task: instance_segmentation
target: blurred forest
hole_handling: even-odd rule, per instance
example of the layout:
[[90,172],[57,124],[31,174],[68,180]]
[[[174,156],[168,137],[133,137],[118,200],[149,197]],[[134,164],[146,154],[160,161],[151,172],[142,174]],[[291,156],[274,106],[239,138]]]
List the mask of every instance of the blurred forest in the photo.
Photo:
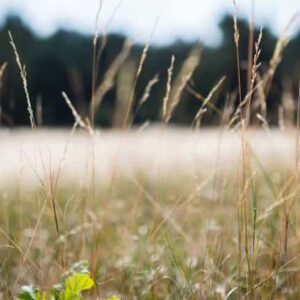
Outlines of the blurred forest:
[[[79,112],[84,116],[88,115],[92,91],[93,37],[61,30],[46,38],[37,37],[18,17],[9,16],[0,30],[0,65],[7,61],[7,67],[3,75],[0,93],[1,109],[1,125],[6,127],[30,125],[26,107],[26,101],[19,72],[13,51],[9,41],[8,31],[11,31],[22,61],[26,66],[30,95],[39,123],[45,126],[65,126],[73,124],[73,118],[61,95],[62,90],[66,92]],[[193,90],[204,97],[208,95],[210,91],[222,76],[226,76],[226,80],[213,100],[214,105],[222,111],[230,95],[236,94],[237,86],[236,63],[232,16],[225,16],[219,25],[223,35],[222,43],[215,48],[204,46],[200,63],[182,96],[182,100],[174,113],[171,122],[190,125],[202,102],[197,98]],[[137,82],[133,108],[135,125],[148,121],[160,121],[162,103],[166,90],[166,85],[171,56],[175,55],[174,77],[180,69],[184,61],[189,55],[195,44],[178,41],[171,45],[163,47],[150,47],[140,78]],[[145,45],[133,45],[130,53],[116,74],[112,85],[102,94],[103,98],[95,117],[96,125],[104,127],[119,126],[115,112],[123,108],[118,102],[122,98],[130,97],[130,89],[134,84],[134,77]],[[300,74],[300,32],[290,42],[284,53],[283,59],[276,72],[267,102],[268,110],[268,122],[273,125],[277,124],[278,110],[283,97],[289,97],[296,103]],[[109,34],[98,61],[98,74],[96,86],[103,82],[108,70],[124,47],[126,37],[118,34]],[[240,44],[242,83],[244,96],[246,92],[248,41],[248,21],[238,20],[241,37]],[[261,46],[262,51],[260,59],[261,63],[260,71],[266,69],[273,54],[277,39],[268,28],[264,28]],[[157,74],[160,81],[153,86],[149,99],[142,107],[137,107],[148,83]],[[209,109],[203,121],[204,125],[217,125],[220,121],[220,117],[214,109]],[[255,29],[255,41],[260,31]],[[99,41],[100,48],[103,41],[100,36]]]

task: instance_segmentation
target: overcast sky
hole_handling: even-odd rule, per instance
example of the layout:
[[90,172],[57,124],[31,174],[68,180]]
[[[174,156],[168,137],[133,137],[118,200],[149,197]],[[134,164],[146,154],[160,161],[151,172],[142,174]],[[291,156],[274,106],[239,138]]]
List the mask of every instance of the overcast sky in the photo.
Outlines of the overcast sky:
[[[232,0],[103,0],[103,5],[100,17],[100,31],[107,26],[108,20],[113,19],[109,24],[109,30],[122,32],[141,42],[146,41],[150,35],[158,17],[158,21],[153,38],[153,43],[167,43],[177,38],[188,39],[200,39],[209,44],[216,44],[220,39],[220,33],[218,29],[218,22],[225,13],[232,13],[233,9]],[[95,29],[96,12],[99,5],[99,0],[0,0],[0,21],[9,13],[15,13],[19,15],[40,35],[47,35],[52,33],[58,28],[63,28],[92,33]],[[255,14],[257,23],[263,25],[270,24],[276,33],[281,33],[289,20],[300,8],[300,0],[256,0]],[[244,17],[249,15],[252,0],[239,0],[239,14]],[[300,30],[299,20],[293,28]]]

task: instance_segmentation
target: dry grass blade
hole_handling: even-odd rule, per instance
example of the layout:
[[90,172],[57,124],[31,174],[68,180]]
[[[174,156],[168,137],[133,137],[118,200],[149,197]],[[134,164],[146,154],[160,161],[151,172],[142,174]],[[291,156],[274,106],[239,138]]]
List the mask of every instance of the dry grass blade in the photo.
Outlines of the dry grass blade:
[[143,49],[142,55],[140,60],[136,76],[136,81],[140,77],[144,64],[146,60],[150,45],[150,43],[147,43],[145,47]]
[[95,95],[97,76],[97,55],[98,45],[99,25],[100,13],[102,9],[103,4],[103,0],[99,0],[99,5],[97,11],[95,25],[95,32],[93,40],[93,56],[92,75],[92,89],[91,108],[90,115],[92,123],[93,124],[94,124],[94,120],[95,110],[94,112],[95,106]]
[[197,91],[196,92],[192,86],[188,84],[186,87],[186,90],[193,96],[197,99],[201,101],[201,102],[205,101],[206,97],[201,94]]
[[150,44],[157,26],[159,19],[157,18],[154,25],[148,41],[144,48],[143,49],[142,55],[140,60],[136,76],[136,82],[140,76],[145,62],[147,57],[150,46]]
[[289,43],[290,39],[288,31],[295,21],[299,18],[300,14],[298,11],[291,19],[285,29],[283,33],[279,38],[277,41],[273,55],[269,63],[269,67],[267,71],[263,77],[265,98],[269,95],[270,90],[273,79],[278,66],[282,60],[283,54],[286,48]]
[[281,207],[290,200],[296,198],[294,197],[298,194],[295,192],[290,195],[281,198],[266,209],[265,213],[258,218],[257,221],[258,222],[264,221],[266,219],[271,216],[271,215],[277,208]]
[[[159,76],[157,73],[148,83],[145,88],[144,92],[139,102],[138,103],[137,107],[133,115],[132,119],[134,119],[131,121],[135,121],[134,120],[141,108],[148,100],[150,96],[152,89],[159,81]],[[120,113],[120,110],[119,111]]]
[[6,62],[2,64],[0,68],[0,87],[1,87],[3,76],[8,64]]
[[163,105],[162,116],[164,121],[167,122],[168,116],[168,110],[170,98],[171,89],[173,73],[175,60],[175,56],[173,55],[171,59],[171,63],[169,68],[168,69],[168,76],[166,88],[166,92],[165,96],[163,100]]
[[21,77],[26,98],[27,102],[27,108],[29,115],[31,126],[33,128],[35,128],[35,124],[34,115],[32,107],[29,93],[28,88],[27,77],[25,65],[23,67],[19,55],[13,37],[10,31],[9,30],[8,35],[9,33],[10,43],[13,49],[18,67],[20,72]]
[[134,89],[136,74],[136,65],[134,61],[129,59],[130,60],[126,61],[118,74],[116,82],[116,95],[115,110],[113,120],[113,126],[121,128],[124,126],[125,120],[125,113],[130,105],[130,99],[132,92]]
[[240,34],[238,26],[238,5],[236,1],[237,0],[233,0],[234,8],[235,10],[233,18],[234,22],[234,39],[236,50],[236,58],[237,68],[238,82],[239,100],[241,104],[242,102],[242,95],[241,80],[240,61],[239,46]]
[[[7,240],[11,245],[11,247],[12,247],[18,251],[22,258],[23,260],[24,254],[24,250],[20,248],[20,247],[4,230],[0,228],[0,232]],[[29,262],[39,273],[39,274],[43,275],[43,273],[41,269],[30,259]]]
[[242,101],[238,106],[230,120],[227,125],[229,128],[234,124],[237,119],[242,117],[242,111],[244,110],[244,106],[245,106],[248,104],[249,100],[249,98],[253,96],[253,95],[256,91],[257,90],[263,86],[263,82],[261,81],[259,81],[245,97]]
[[96,85],[98,78],[100,60],[104,50],[107,44],[108,39],[107,38],[107,34],[109,26],[114,18],[121,4],[121,1],[118,3],[113,11],[111,16],[107,22],[101,34],[101,44],[99,48],[99,25],[100,15],[103,5],[103,0],[99,0],[99,4],[96,17],[95,26],[95,32],[93,42],[93,72],[92,83],[92,94],[90,108],[91,106],[90,113],[90,117],[92,126],[94,126],[94,122],[95,112],[94,110],[95,106],[95,97]]
[[94,102],[91,103],[90,111],[96,113],[100,106],[102,102],[103,98],[106,94],[114,85],[115,79],[118,72],[128,57],[131,51],[132,46],[131,42],[127,40],[124,44],[122,49],[106,72],[104,76],[104,78],[102,82],[95,91]]
[[202,47],[196,46],[191,52],[187,59],[185,60],[177,76],[171,89],[169,97],[168,96],[169,101],[166,101],[165,114],[164,113],[166,122],[169,122],[172,116],[175,109],[178,105],[181,99],[182,94],[188,82],[191,78],[195,70],[198,66],[200,62],[200,58],[202,53]]
[[255,52],[253,60],[253,63],[251,75],[251,83],[250,90],[252,90],[254,86],[256,80],[257,74],[257,72],[261,64],[258,62],[260,57],[261,51],[260,46],[263,36],[263,31],[261,27],[260,32],[257,41],[255,44]]
[[[98,50],[98,45],[95,49],[94,47],[94,51],[98,51],[95,63],[94,82],[95,85],[96,83],[98,78],[99,68],[100,61],[104,50],[107,45],[108,40],[107,35],[108,29],[118,10],[121,5],[121,0],[116,6],[111,16],[107,22],[101,34],[101,44],[99,49]],[[97,36],[99,32],[98,27],[98,21],[99,17],[95,19],[97,20],[96,21],[95,36]],[[102,7],[103,6],[99,5],[99,15]],[[95,93],[95,88],[94,91]]]
[[248,57],[247,76],[247,92],[249,92],[251,88],[251,80],[253,64],[253,53],[254,33],[254,25],[255,5],[255,0],[251,0],[251,12],[249,20],[249,29],[248,48]]
[[62,92],[62,95],[67,105],[70,109],[74,118],[75,122],[76,123],[82,128],[88,131],[89,134],[93,135],[94,133],[93,129],[91,126],[89,121],[84,121],[77,111],[73,105],[71,101],[65,92]]
[[[194,97],[202,103],[206,100],[206,99],[207,98],[202,95],[192,87],[189,85],[187,85],[186,88],[187,91]],[[213,103],[209,102],[208,101],[207,106],[210,108],[220,116],[224,115],[223,114],[221,110],[216,107]]]
[[269,126],[267,121],[261,114],[257,113],[256,115],[257,119],[261,122],[263,128],[269,132]]
[[269,93],[275,72],[282,59],[283,53],[287,46],[289,42],[289,37],[284,34],[284,35],[279,38],[276,44],[274,52],[272,57],[269,63],[269,67],[267,73],[263,76],[265,97],[266,99]]
[[134,83],[130,96],[128,103],[127,109],[125,111],[125,116],[123,126],[124,128],[129,127],[132,121],[131,118],[132,109],[135,101],[135,92],[137,84],[143,69],[148,53],[150,47],[150,43],[152,39],[155,30],[158,22],[158,18],[155,23],[152,31],[150,35],[149,39],[147,43],[143,49],[141,57],[138,66]]
[[[95,32],[93,40],[93,44],[95,48],[96,46],[95,50],[97,50],[96,47],[97,49],[97,44],[99,32],[99,25],[100,15],[103,5],[103,0],[99,0],[99,3],[96,16],[95,27]],[[96,53],[96,52],[97,51],[93,52]]]
[[226,78],[224,75],[213,88],[203,102],[194,119],[193,123],[198,129],[200,126],[201,118],[203,114],[206,110],[206,107],[210,102],[213,98],[216,93],[220,88],[226,79]]
[[147,102],[150,96],[152,89],[159,81],[159,76],[157,73],[148,83],[145,89],[144,93],[139,102],[138,106],[138,110]]
[[260,112],[260,113],[264,118],[265,120],[267,117],[267,105],[265,96],[264,91],[264,87],[262,77],[258,72],[257,74],[257,82],[262,84],[257,85],[257,89],[254,104],[254,108],[258,108]]
[[244,295],[243,299],[248,299],[248,297],[254,290],[259,288],[260,287],[261,287],[268,281],[272,278],[277,276],[279,271],[283,269],[294,261],[297,260],[300,256],[300,255],[297,255],[284,264],[279,267],[278,270],[274,271],[273,271],[267,276],[253,287],[253,289],[249,291]]
[[233,21],[234,19],[234,39],[236,47],[240,46],[239,45],[240,33],[239,34],[238,23],[237,17],[238,13],[238,4],[236,0],[233,0],[233,3],[235,11]]
[[261,64],[260,65],[259,60],[261,52],[260,46],[263,34],[262,32],[262,28],[261,27],[260,32],[257,41],[255,44],[255,53],[253,59],[251,74],[251,78],[249,90],[246,96],[247,100],[246,115],[247,125],[249,125],[251,116],[250,117],[251,106],[253,91],[258,74],[258,70]]

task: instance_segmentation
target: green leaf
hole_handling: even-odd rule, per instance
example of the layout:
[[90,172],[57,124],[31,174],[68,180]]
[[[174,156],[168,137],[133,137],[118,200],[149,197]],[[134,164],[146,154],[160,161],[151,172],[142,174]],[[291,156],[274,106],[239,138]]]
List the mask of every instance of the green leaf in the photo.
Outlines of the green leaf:
[[90,276],[89,274],[83,274],[75,273],[66,279],[65,286],[66,286],[66,290],[69,290],[73,292],[80,292],[84,290],[88,290],[92,288],[95,284],[93,280]]
[[80,292],[71,291],[70,289],[67,289],[63,291],[59,298],[61,300],[80,300],[81,298],[81,296]]
[[52,298],[57,299],[58,299],[59,295],[62,293],[63,289],[63,285],[59,283],[60,284],[57,284],[53,285],[53,286],[50,291],[50,294]]
[[114,295],[112,296],[111,296],[105,299],[106,300],[122,300],[120,298]]
[[38,300],[39,298],[39,293],[34,287],[30,286],[22,286],[19,294],[17,299],[20,300]]
[[75,273],[67,278],[65,284],[65,289],[60,296],[60,300],[80,300],[81,298],[81,291],[88,290],[92,288],[95,284],[93,280],[90,276],[89,274],[83,274]]
[[39,300],[50,300],[55,299],[54,297],[50,297],[49,299],[48,294],[47,292],[40,292],[42,293],[36,292],[36,299]]

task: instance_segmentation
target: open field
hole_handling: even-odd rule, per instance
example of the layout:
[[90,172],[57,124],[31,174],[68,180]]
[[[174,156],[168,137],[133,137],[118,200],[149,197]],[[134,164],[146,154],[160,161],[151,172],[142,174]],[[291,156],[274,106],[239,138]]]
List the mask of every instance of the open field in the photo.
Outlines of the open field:
[[70,135],[69,131],[41,130],[34,131],[22,130],[0,132],[1,141],[1,209],[0,213],[1,299],[10,299],[17,293],[21,285],[31,284],[45,291],[61,280],[62,276],[76,261],[87,260],[97,287],[85,296],[89,299],[104,298],[113,294],[125,299],[237,299],[243,298],[262,299],[272,297],[278,299],[296,299],[300,297],[298,284],[300,267],[299,246],[299,173],[297,165],[297,139],[296,130],[291,129],[285,132],[256,130],[250,130],[246,136],[247,142],[238,131],[172,129],[155,126],[144,130],[116,131],[97,131],[93,137],[81,132]]
[[[191,176],[204,172],[212,174],[220,169],[232,172],[239,165],[241,149],[241,135],[237,131],[221,129],[208,129],[194,130],[178,127],[153,126],[142,130],[134,129],[127,132],[120,130],[105,130],[97,131],[92,139],[83,132],[77,132],[73,135],[69,130],[40,129],[33,132],[25,129],[9,131],[0,130],[0,139],[3,141],[0,146],[0,161],[2,172],[0,179],[0,184],[4,185],[17,178],[22,171],[22,178],[28,183],[38,183],[38,177],[44,178],[48,176],[51,168],[56,170],[59,166],[61,171],[66,176],[62,176],[61,180],[79,180],[89,167],[93,150],[95,154],[93,161],[96,174],[102,182],[108,182],[115,172],[122,175],[139,173],[140,172],[154,180],[162,176],[174,175],[175,171]],[[248,133],[249,144],[255,155],[261,160],[265,167],[275,165],[285,167],[294,165],[296,158],[296,130],[280,131],[276,129],[267,131],[251,129]]]

